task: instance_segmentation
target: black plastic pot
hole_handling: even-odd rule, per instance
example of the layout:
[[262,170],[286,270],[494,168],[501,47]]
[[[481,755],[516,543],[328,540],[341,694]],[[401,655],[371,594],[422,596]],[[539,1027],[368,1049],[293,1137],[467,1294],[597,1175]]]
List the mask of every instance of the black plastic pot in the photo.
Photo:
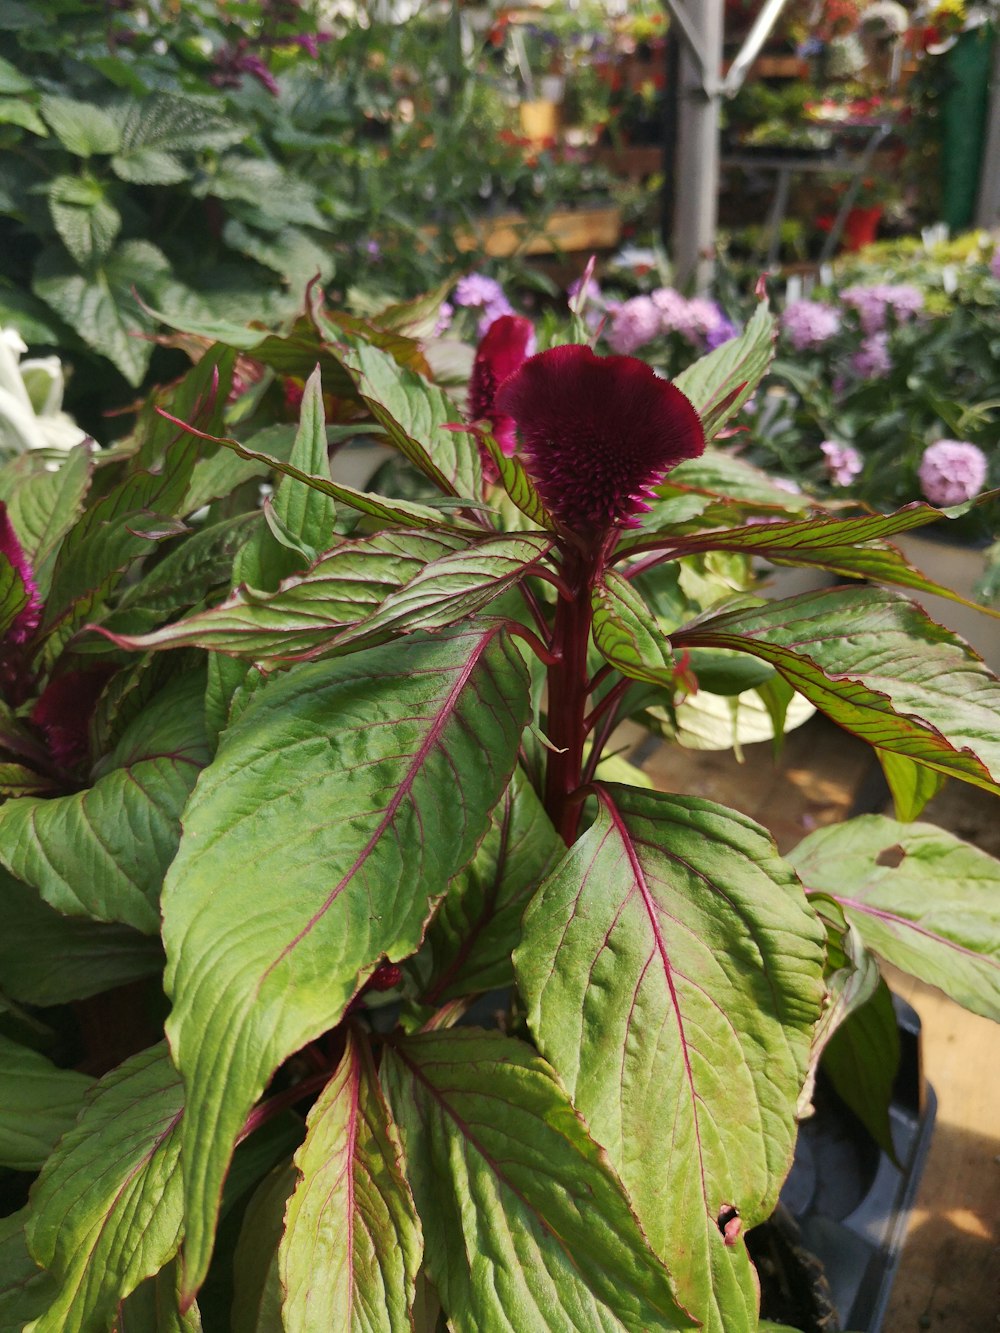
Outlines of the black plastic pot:
[[898,1165],[877,1145],[863,1125],[823,1081],[817,1081],[816,1113],[801,1125],[794,1165],[783,1189],[778,1218],[749,1234],[748,1243],[761,1271],[766,1317],[796,1322],[774,1305],[768,1309],[768,1266],[775,1268],[775,1285],[788,1287],[793,1257],[801,1258],[808,1279],[812,1256],[821,1266],[811,1321],[802,1325],[810,1333],[845,1329],[857,1333],[880,1333],[903,1243],[907,1221],[925,1161],[936,1110],[936,1097],[921,1075],[920,1019],[910,1006],[894,996],[902,1054],[889,1113]]

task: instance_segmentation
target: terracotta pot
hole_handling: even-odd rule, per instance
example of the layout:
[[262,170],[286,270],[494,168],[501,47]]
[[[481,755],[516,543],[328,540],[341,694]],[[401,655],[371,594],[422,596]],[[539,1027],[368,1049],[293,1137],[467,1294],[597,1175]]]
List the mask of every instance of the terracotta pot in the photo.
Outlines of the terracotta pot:
[[884,210],[880,204],[867,207],[854,207],[850,209],[845,220],[843,231],[843,243],[846,250],[853,252],[873,243],[877,240],[878,225]]

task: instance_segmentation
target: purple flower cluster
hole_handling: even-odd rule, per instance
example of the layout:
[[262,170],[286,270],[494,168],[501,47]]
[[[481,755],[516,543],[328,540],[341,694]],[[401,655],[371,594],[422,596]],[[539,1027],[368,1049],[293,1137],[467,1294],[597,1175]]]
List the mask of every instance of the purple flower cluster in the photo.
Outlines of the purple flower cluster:
[[971,442],[942,439],[929,446],[923,455],[918,471],[918,479],[924,496],[934,505],[943,506],[958,504],[972,498],[982,490],[987,477],[987,460],[983,452]]
[[467,308],[481,309],[482,313],[478,325],[478,335],[483,337],[495,321],[502,316],[513,314],[513,310],[499,282],[489,276],[478,273],[471,273],[460,279],[456,285],[453,295],[453,304]]
[[860,285],[844,289],[840,294],[842,302],[856,310],[863,330],[867,334],[875,334],[885,329],[890,312],[896,321],[901,322],[918,314],[924,308],[924,296],[920,289],[910,284],[875,284],[870,286]]
[[630,354],[663,334],[677,333],[696,346],[716,347],[736,334],[736,328],[716,303],[703,297],[687,298],[673,288],[658,288],[650,294],[633,297],[615,309],[607,339],[613,351],[619,354]]
[[875,332],[862,339],[859,349],[851,358],[851,365],[857,376],[863,379],[874,379],[889,373],[892,367],[892,361],[888,346],[889,336],[886,332]]
[[836,309],[826,303],[804,299],[789,303],[784,309],[781,319],[782,327],[793,348],[799,352],[821,346],[838,333],[841,325],[840,316]]
[[863,469],[863,460],[859,452],[854,448],[832,440],[822,441],[819,447],[825,458],[827,470],[830,480],[838,486],[848,486],[854,478],[860,474]]

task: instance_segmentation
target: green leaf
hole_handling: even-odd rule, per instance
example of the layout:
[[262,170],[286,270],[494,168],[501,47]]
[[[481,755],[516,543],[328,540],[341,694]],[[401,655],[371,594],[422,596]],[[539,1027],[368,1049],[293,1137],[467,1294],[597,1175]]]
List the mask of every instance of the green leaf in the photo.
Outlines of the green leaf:
[[91,480],[93,468],[90,446],[84,445],[69,450],[65,460],[56,471],[50,471],[36,455],[23,455],[7,464],[0,472],[0,498],[7,504],[8,516],[31,567],[42,600],[47,596],[51,582],[53,565],[63,539],[79,517]]
[[489,829],[472,862],[451,882],[445,899],[429,927],[425,946],[415,963],[423,979],[421,987],[425,1003],[432,1004],[513,984],[512,952],[521,939],[521,920],[526,905],[537,887],[565,850],[531,784],[518,769],[500,804],[493,813]]
[[[327,550],[333,541],[337,507],[330,496],[291,476],[283,476],[272,501],[273,513],[269,515],[285,535],[280,542],[272,532],[260,530],[251,547],[246,548],[234,575],[235,580],[246,581],[254,588],[273,592],[284,577],[299,573],[315,561],[317,554]],[[329,464],[320,370],[318,365],[307,381],[303,395],[299,425],[288,462],[304,475],[329,476]]]
[[123,926],[102,924],[85,919],[66,917],[56,912],[40,899],[36,890],[15,880],[0,868],[0,984],[5,995],[28,1005],[51,1006],[86,997],[160,971],[164,958],[158,942]]
[[177,1128],[182,1109],[180,1080],[162,1043],[129,1059],[95,1085],[75,1127],[63,1137],[34,1187],[27,1231],[31,1254],[58,1279],[58,1293],[45,1311],[26,1327],[25,1333],[105,1333],[113,1321],[118,1303],[174,1256],[181,1236],[182,1210]]
[[410,461],[447,495],[478,498],[482,492],[482,479],[478,447],[474,435],[463,430],[450,430],[446,427],[461,422],[461,415],[457,407],[443,390],[411,370],[401,367],[391,355],[366,342],[358,341],[340,355],[353,373],[358,392],[390,439]]
[[202,1333],[202,1324],[197,1304],[193,1305],[183,1314],[180,1309],[178,1284],[179,1280],[179,1266],[176,1261],[171,1261],[154,1276],[145,1280],[121,1306],[115,1333]]
[[766,293],[760,292],[757,306],[743,333],[723,344],[682,371],[672,382],[690,399],[701,418],[706,440],[710,441],[718,435],[723,425],[736,414],[755,391],[773,358],[777,329],[775,319],[769,312]]
[[640,595],[630,583],[612,569],[608,569],[592,591],[593,624],[592,629],[595,645],[604,658],[625,676],[672,689],[675,678],[675,667],[668,640]]
[[497,468],[500,484],[515,507],[531,521],[548,530],[553,530],[555,525],[520,458],[516,456],[508,457],[490,433],[483,433],[480,437]]
[[872,954],[867,950],[859,933],[847,920],[839,906],[825,895],[815,894],[810,901],[827,932],[824,974],[826,1000],[821,1016],[813,1029],[808,1076],[799,1097],[798,1111],[800,1119],[811,1115],[815,1086],[815,1079],[821,1057],[835,1032],[854,1012],[869,1001],[877,991],[881,978],[877,962]]
[[38,1267],[28,1249],[24,1230],[31,1212],[27,1207],[7,1217],[0,1218],[0,1328],[7,1330],[20,1330],[44,1310],[54,1298],[57,1288],[55,1278]]
[[71,1070],[60,1069],[45,1057],[0,1035],[0,1081],[4,1089],[0,1102],[0,1164],[21,1171],[36,1171],[42,1167],[60,1136],[73,1124],[91,1080]]
[[229,218],[223,228],[222,238],[227,245],[277,273],[293,291],[301,291],[318,276],[325,284],[333,275],[336,266],[328,244],[325,248],[317,235],[295,226],[285,225],[275,232],[255,229],[234,218]]
[[1000,1021],[1000,864],[985,852],[929,824],[906,824],[872,814],[810,833],[788,856],[810,893],[826,893],[836,901],[868,947],[883,959],[933,985],[973,1012]]
[[345,646],[355,641],[377,640],[388,634],[438,629],[484,611],[500,596],[523,581],[552,549],[553,539],[545,533],[499,535],[442,556],[427,565],[399,590],[392,592],[373,614],[338,637],[335,647]]
[[121,130],[120,148],[111,161],[112,169],[121,180],[144,185],[180,184],[191,172],[180,155],[204,148],[223,149],[239,142],[245,133],[243,126],[218,115],[212,99],[197,100],[172,93],[129,99]]
[[233,1298],[230,1327],[233,1333],[274,1333],[287,1327],[282,1320],[282,1291],[278,1271],[278,1246],[282,1233],[286,1208],[296,1180],[296,1173],[290,1162],[272,1170],[254,1192],[245,1212],[233,1260]]
[[198,672],[175,681],[127,732],[105,765],[112,769],[82,793],[50,798],[25,797],[0,803],[0,863],[16,878],[36,888],[42,898],[60,913],[129,925],[146,934],[156,934],[159,929],[158,897],[163,875],[176,850],[180,832],[180,814],[206,756],[201,715],[204,678]]
[[896,817],[905,822],[917,819],[931,798],[941,790],[948,779],[945,774],[915,762],[904,755],[880,749],[876,752],[892,795]]
[[[671,471],[667,480],[657,490],[666,497],[677,492],[693,491],[713,497],[722,497],[770,507],[780,511],[804,511],[814,503],[809,496],[789,492],[777,486],[769,474],[742,459],[722,451],[708,448],[700,458],[684,461]],[[651,513],[643,522],[643,530],[657,526],[659,507],[654,503]]]
[[[0,56],[0,94],[17,96],[32,92],[35,88],[32,80],[28,78],[9,61]],[[439,299],[443,299],[443,295]]]
[[[435,900],[473,855],[512,771],[529,704],[524,661],[499,626],[471,627],[458,632],[409,638],[343,659],[294,668],[257,693],[224,735],[184,814],[184,838],[165,882],[163,908],[168,964],[167,989],[175,1005],[167,1029],[189,1094],[183,1132],[188,1227],[185,1245],[185,1283],[188,1293],[200,1286],[207,1268],[221,1183],[243,1121],[276,1067],[302,1045],[332,1027],[383,955],[397,961],[416,951]],[[452,788],[456,771],[476,776],[461,793]]]
[[50,211],[55,229],[69,252],[82,268],[100,262],[108,255],[121,229],[122,221],[120,213],[108,200],[104,186],[97,179],[66,175],[55,177],[47,191]]
[[[686,554],[706,550],[736,551],[768,559],[782,565],[818,566],[840,574],[852,575],[943,596],[984,611],[990,610],[931,580],[912,567],[896,548],[882,541],[887,537],[947,519],[947,514],[928,505],[916,502],[890,515],[871,515],[858,518],[819,518],[747,526],[729,530],[688,535],[670,542],[678,553]],[[988,612],[1000,616],[1000,611]]]
[[15,97],[4,96],[0,101],[0,124],[16,125],[42,138],[48,137],[48,130],[37,109],[28,101],[19,96]]
[[134,650],[195,646],[262,659],[271,658],[292,659],[328,649],[342,630],[375,610],[399,586],[415,576],[428,564],[464,543],[462,536],[443,533],[389,531],[356,541],[344,541],[320,559],[304,576],[288,578],[276,593],[262,594],[243,586],[219,606],[140,637],[108,633],[118,645]]
[[878,1144],[892,1156],[894,1151],[889,1111],[900,1054],[899,1033],[890,991],[884,980],[880,979],[873,995],[863,1004],[853,1010],[831,1035],[823,1054],[823,1068],[840,1098],[858,1117]]
[[230,449],[240,457],[265,464],[268,469],[296,479],[359,512],[375,518],[388,525],[435,530],[460,530],[480,533],[482,529],[453,515],[446,519],[440,510],[402,500],[389,500],[336,483],[324,476],[307,473],[293,464],[252,449],[232,438],[209,436],[193,430],[192,433]]
[[768,661],[802,694],[844,728],[880,749],[903,755],[946,774],[992,791],[1000,791],[1000,683],[956,636],[929,619],[919,607],[885,589],[836,588],[763,605],[705,616],[671,636],[674,648],[699,645],[732,648]]
[[283,1306],[283,1326],[287,1333],[311,1333],[321,1327],[352,1333],[409,1333],[422,1247],[422,1232],[403,1170],[401,1146],[380,1087],[371,1054],[365,1042],[350,1032],[340,1066],[309,1114],[307,1136],[295,1159],[300,1179],[289,1203],[279,1253],[281,1284],[287,1294]]
[[140,384],[148,367],[154,345],[145,337],[155,331],[154,321],[136,301],[135,290],[149,302],[171,276],[170,264],[162,253],[148,241],[130,240],[121,244],[92,272],[82,273],[52,250],[38,260],[32,289],[88,346],[111,361],[134,388]]
[[75,156],[87,158],[93,155],[105,155],[117,152],[121,144],[120,118],[93,103],[52,95],[42,96],[40,107],[43,116],[62,146]]
[[427,1267],[455,1333],[541,1333],[577,1329],[642,1333],[695,1326],[673,1299],[667,1272],[647,1246],[616,1175],[551,1070],[526,1044],[496,1033],[454,1029],[399,1040],[384,1053],[381,1073],[403,1138],[409,1177],[424,1231]]
[[523,940],[513,960],[532,1033],[622,1178],[653,1249],[670,1263],[679,1299],[711,1331],[726,1333],[756,1329],[758,1293],[744,1245],[726,1246],[717,1222],[723,1204],[736,1205],[747,1227],[769,1216],[791,1163],[796,1134],[796,1101],[807,1069],[811,1031],[822,1007],[822,931],[791,870],[778,858],[771,837],[751,820],[705,800],[610,786],[599,790],[599,816],[540,889],[525,914]]

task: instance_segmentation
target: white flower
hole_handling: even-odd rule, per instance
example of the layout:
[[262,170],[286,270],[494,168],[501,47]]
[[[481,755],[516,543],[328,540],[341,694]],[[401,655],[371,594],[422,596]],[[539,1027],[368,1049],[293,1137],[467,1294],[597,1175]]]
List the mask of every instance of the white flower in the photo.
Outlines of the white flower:
[[51,356],[20,360],[27,347],[16,328],[0,329],[0,454],[20,453],[35,449],[66,451],[83,441],[87,436],[61,408],[65,386],[64,372],[59,357]]

